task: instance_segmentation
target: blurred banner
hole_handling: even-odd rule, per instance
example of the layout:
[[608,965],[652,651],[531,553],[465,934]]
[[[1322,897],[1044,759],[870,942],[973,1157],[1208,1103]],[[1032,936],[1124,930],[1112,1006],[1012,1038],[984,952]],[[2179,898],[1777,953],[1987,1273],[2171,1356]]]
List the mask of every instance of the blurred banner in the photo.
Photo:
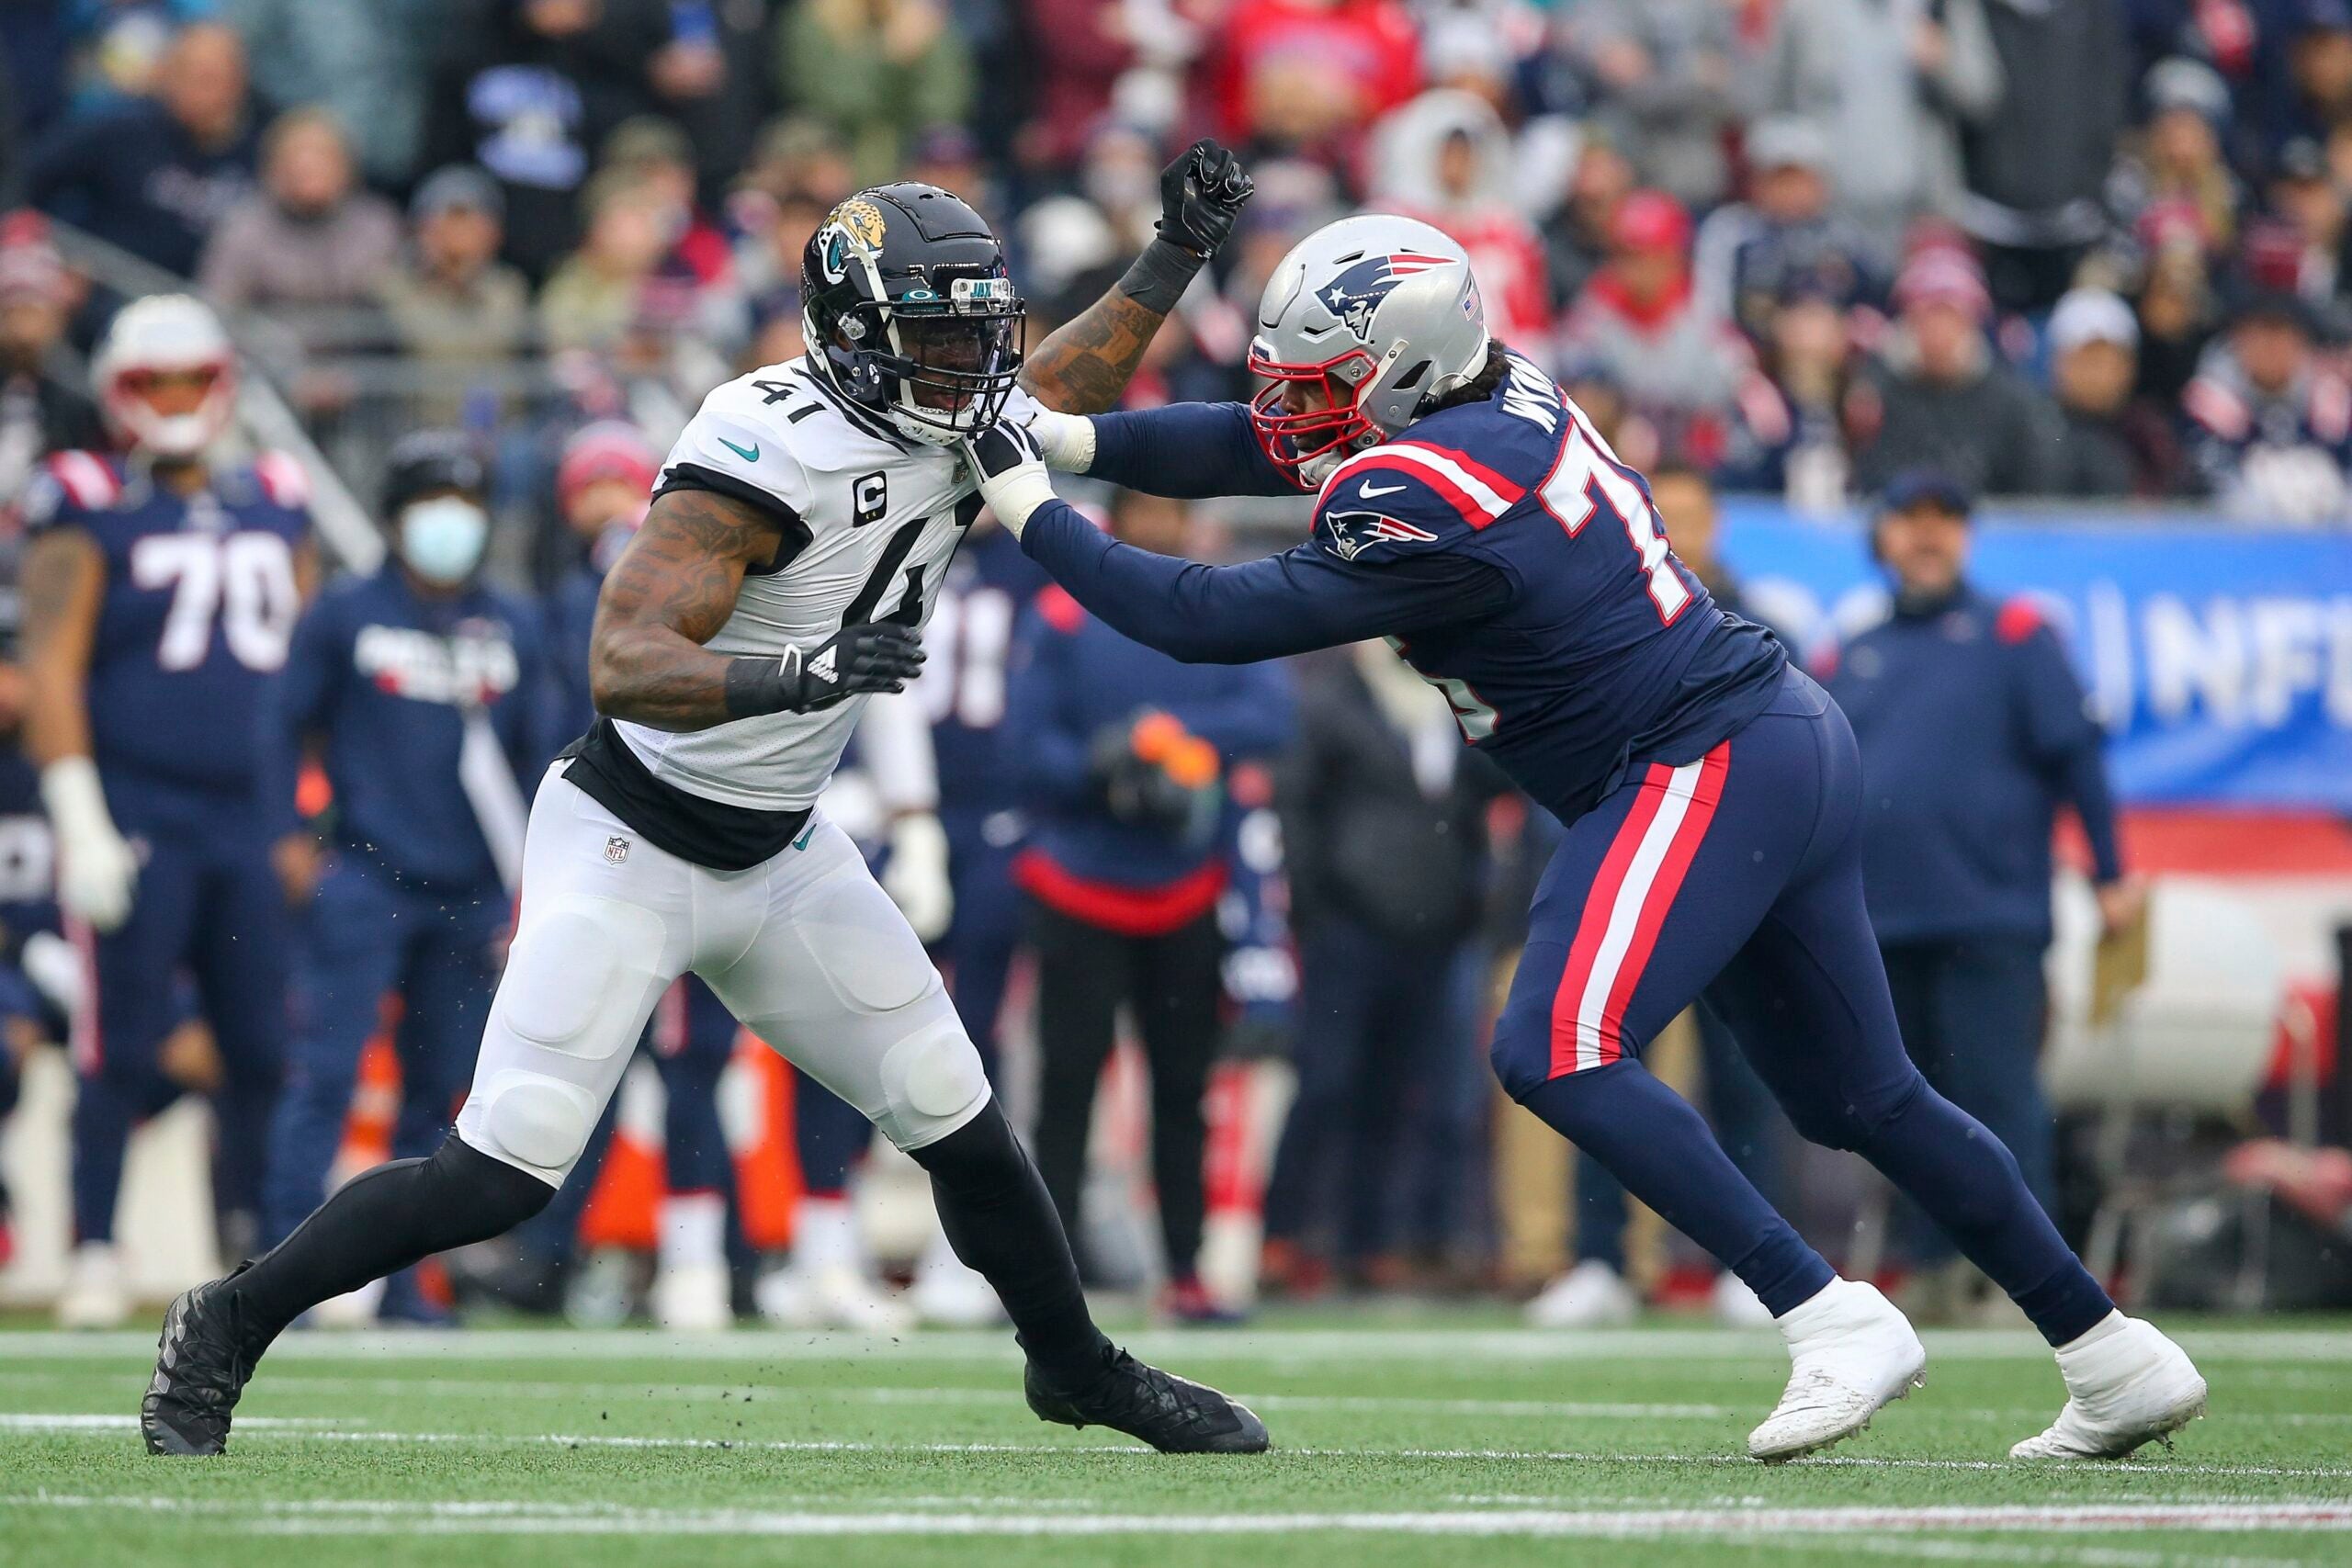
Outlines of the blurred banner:
[[[2113,739],[2110,755],[2120,793],[2130,802],[2352,810],[2352,535],[2245,528],[2186,520],[2155,524],[2003,516],[1994,510],[1983,516],[1970,576],[1986,592],[2034,594],[2064,632]],[[1810,654],[1883,613],[1885,590],[1859,525],[1798,521],[1774,503],[1725,500],[1721,550],[1756,610]]]

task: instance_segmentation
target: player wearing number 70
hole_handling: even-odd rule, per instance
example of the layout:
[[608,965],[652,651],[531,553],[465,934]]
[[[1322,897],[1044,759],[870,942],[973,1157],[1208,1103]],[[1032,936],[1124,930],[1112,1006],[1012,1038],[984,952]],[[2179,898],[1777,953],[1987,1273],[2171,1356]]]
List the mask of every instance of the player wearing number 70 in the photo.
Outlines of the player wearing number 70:
[[71,451],[48,457],[26,497],[30,542],[21,567],[27,686],[26,737],[59,843],[61,909],[96,983],[74,1028],[74,1061],[82,1079],[74,1114],[73,1164],[77,1251],[58,1315],[67,1325],[110,1325],[127,1311],[111,1230],[128,1129],[178,1092],[159,1071],[160,1046],[177,1021],[176,975],[188,970],[223,1060],[214,1192],[227,1244],[253,1236],[268,1116],[282,1068],[290,931],[286,896],[273,873],[272,837],[288,818],[263,798],[261,707],[286,659],[312,564],[300,469],[280,454],[237,465],[216,460],[234,398],[232,346],[208,309],[185,296],[141,299],[119,313],[94,360],[94,378],[121,455]]
[[[1855,743],[1843,715],[1765,631],[1723,612],[1673,557],[1646,490],[1551,379],[1489,337],[1465,253],[1432,227],[1375,215],[1336,223],[1304,241],[1273,272],[1261,304],[1251,367],[1268,383],[1252,404],[1187,405],[1083,419],[1046,411],[982,434],[967,446],[995,513],[1083,606],[1123,633],[1185,660],[1243,662],[1379,637],[1452,700],[1464,735],[1567,827],[1536,895],[1524,954],[1494,1035],[1493,1060],[1507,1090],[1734,1270],[1773,1311],[1793,1361],[1785,1395],[1748,1439],[1755,1458],[1781,1461],[1842,1439],[1921,1381],[1926,1355],[1905,1319],[1869,1284],[1841,1280],[1738,1173],[1694,1111],[1642,1066],[1644,1045],[1703,992],[1805,1135],[1863,1155],[1935,1218],[2055,1346],[2069,1399],[2055,1425],[2015,1448],[2019,1458],[2120,1455],[2184,1424],[2204,1407],[2206,1386],[2183,1353],[2152,1325],[2122,1315],[2062,1241],[1998,1141],[1928,1087],[1905,1054],[1864,906],[1856,827],[1863,798]],[[1227,568],[1170,560],[1108,540],[1052,493],[1047,465],[1164,494],[1317,492],[1311,536],[1284,555]]]

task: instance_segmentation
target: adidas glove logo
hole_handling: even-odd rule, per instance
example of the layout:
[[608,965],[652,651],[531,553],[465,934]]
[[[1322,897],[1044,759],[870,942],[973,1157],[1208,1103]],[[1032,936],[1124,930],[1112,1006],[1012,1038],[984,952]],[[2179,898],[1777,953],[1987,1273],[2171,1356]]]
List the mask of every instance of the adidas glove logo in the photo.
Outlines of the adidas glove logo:
[[808,672],[811,678],[830,682],[839,679],[835,647],[828,643],[808,664]]

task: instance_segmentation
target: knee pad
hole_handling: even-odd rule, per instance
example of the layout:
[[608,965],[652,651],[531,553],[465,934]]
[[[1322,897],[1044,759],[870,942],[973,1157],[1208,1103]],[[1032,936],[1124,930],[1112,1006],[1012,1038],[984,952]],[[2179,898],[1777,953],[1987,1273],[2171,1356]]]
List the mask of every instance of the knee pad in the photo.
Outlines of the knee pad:
[[951,1012],[888,1049],[881,1062],[880,1078],[885,1105],[876,1122],[899,1148],[910,1151],[941,1139],[966,1124],[989,1099],[989,1086],[977,1050]]
[[1551,1078],[1551,1052],[1548,1019],[1542,1028],[1514,1028],[1508,1013],[1497,1021],[1489,1051],[1489,1063],[1498,1081],[1514,1102],[1521,1102]]
[[481,1131],[489,1148],[542,1174],[539,1179],[560,1182],[586,1146],[601,1109],[585,1089],[528,1070],[512,1069],[497,1073],[477,1091],[482,1102]]
[[516,937],[492,1012],[529,1043],[584,1061],[602,1061],[636,1043],[639,1006],[655,977],[667,934],[662,919],[651,911],[616,899],[563,893],[534,910]]

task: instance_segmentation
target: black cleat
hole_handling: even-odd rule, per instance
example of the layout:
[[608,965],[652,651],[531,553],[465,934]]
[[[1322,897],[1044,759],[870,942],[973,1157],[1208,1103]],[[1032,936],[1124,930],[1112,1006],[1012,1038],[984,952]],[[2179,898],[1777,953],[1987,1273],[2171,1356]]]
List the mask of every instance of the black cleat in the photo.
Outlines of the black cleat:
[[241,1301],[222,1288],[250,1265],[246,1263],[226,1278],[199,1285],[181,1294],[170,1305],[160,1339],[157,1366],[141,1405],[141,1427],[149,1454],[188,1457],[220,1455],[226,1449],[232,1410],[253,1371],[259,1349],[249,1347],[242,1324]]
[[1166,1453],[1259,1453],[1269,1449],[1269,1437],[1263,1422],[1247,1407],[1215,1390],[1138,1361],[1125,1350],[1104,1346],[1102,1372],[1082,1389],[1067,1392],[1049,1387],[1033,1361],[1024,1371],[1024,1390],[1031,1410],[1043,1420],[1081,1428],[1093,1424],[1126,1433]]

